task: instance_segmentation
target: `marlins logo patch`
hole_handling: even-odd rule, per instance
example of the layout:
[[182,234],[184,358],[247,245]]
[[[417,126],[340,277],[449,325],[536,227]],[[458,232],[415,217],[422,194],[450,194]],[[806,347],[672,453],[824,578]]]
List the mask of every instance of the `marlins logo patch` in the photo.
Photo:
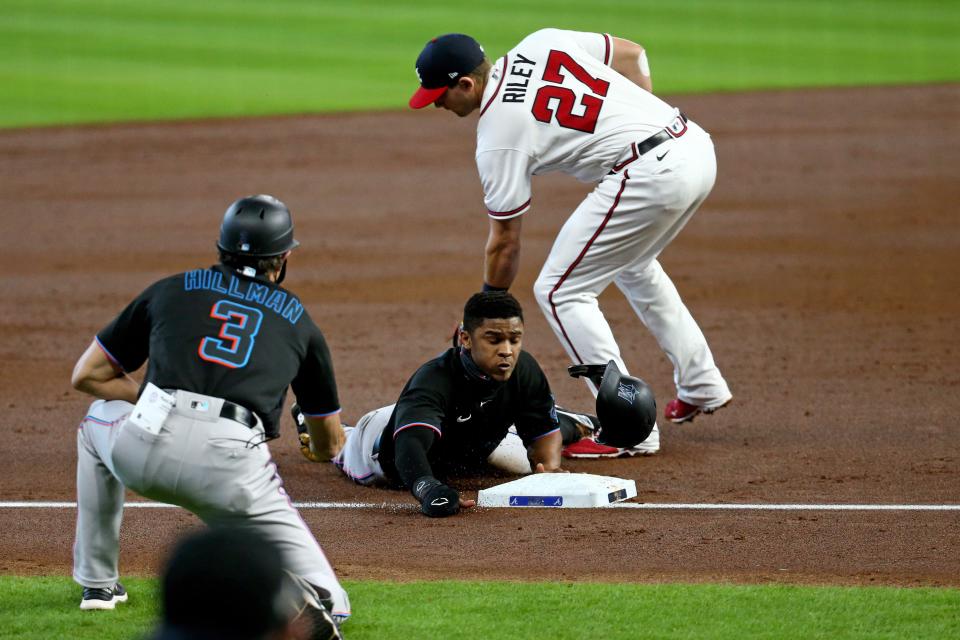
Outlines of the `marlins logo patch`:
[[618,385],[618,396],[628,402],[632,404],[639,392],[639,388],[632,384],[620,382]]

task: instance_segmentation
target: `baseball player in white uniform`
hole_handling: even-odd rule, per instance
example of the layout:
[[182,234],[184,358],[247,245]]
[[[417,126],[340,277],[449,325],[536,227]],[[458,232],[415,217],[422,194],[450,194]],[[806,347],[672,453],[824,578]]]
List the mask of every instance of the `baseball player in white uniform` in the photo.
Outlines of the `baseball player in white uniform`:
[[[654,95],[645,50],[633,42],[603,34],[544,29],[527,36],[505,56],[491,63],[476,40],[463,34],[448,34],[429,41],[418,58],[416,67],[421,86],[410,99],[412,109],[435,104],[463,117],[479,110],[476,159],[491,227],[485,250],[484,289],[507,289],[518,272],[522,217],[531,209],[531,176],[559,171],[597,185],[565,222],[536,281],[534,294],[555,333],[575,364],[616,363],[624,373],[628,370],[596,298],[614,282],[673,363],[677,397],[666,405],[665,416],[673,422],[684,422],[728,404],[733,397],[700,330],[657,258],[709,194],[716,177],[715,152],[709,135],[681,112]],[[648,439],[638,446],[645,454],[659,451],[659,430],[655,428]]]

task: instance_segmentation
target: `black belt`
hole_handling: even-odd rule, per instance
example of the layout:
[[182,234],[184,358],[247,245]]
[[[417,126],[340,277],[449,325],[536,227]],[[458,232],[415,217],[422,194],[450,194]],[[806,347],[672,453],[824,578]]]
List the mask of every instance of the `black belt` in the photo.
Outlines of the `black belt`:
[[630,148],[631,152],[631,156],[614,165],[609,172],[609,174],[616,174],[641,156],[668,140],[678,138],[685,134],[687,130],[686,124],[688,121],[687,117],[682,112],[678,114],[684,125],[682,130],[678,132],[669,131],[669,128],[665,128],[638,143],[631,143]]
[[[665,129],[645,139],[637,144],[637,154],[641,156],[666,141],[678,136],[673,135]],[[679,113],[680,116],[684,123],[689,122],[684,113]]]
[[637,144],[637,155],[643,155],[672,137],[666,130],[663,130],[649,137]]
[[[224,399],[219,416],[223,418],[235,421],[251,429],[256,428],[258,423],[256,415],[252,411],[241,405],[225,400]],[[165,389],[166,393],[176,394],[177,389]]]
[[220,413],[220,417],[237,422],[251,429],[257,428],[257,419],[255,414],[247,408],[235,403],[228,401],[224,401]]

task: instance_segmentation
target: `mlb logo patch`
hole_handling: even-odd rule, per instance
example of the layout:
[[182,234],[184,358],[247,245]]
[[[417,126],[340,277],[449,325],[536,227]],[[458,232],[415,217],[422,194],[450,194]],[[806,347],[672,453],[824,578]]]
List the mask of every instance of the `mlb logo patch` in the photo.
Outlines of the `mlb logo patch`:
[[677,116],[666,128],[667,131],[672,137],[677,138],[681,137],[687,130],[687,124],[681,116]]

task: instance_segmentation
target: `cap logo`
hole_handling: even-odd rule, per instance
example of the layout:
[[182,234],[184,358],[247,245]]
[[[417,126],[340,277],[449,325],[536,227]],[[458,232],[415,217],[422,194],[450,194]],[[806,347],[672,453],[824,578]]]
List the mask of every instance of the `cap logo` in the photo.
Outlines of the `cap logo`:
[[422,84],[423,82],[421,74],[419,68],[415,67],[415,71],[418,78],[418,81]]
[[631,384],[620,382],[618,385],[617,393],[620,398],[632,404],[639,394],[639,388]]
[[448,73],[448,75],[451,79],[456,78],[459,74],[460,73],[455,71],[453,72]]

